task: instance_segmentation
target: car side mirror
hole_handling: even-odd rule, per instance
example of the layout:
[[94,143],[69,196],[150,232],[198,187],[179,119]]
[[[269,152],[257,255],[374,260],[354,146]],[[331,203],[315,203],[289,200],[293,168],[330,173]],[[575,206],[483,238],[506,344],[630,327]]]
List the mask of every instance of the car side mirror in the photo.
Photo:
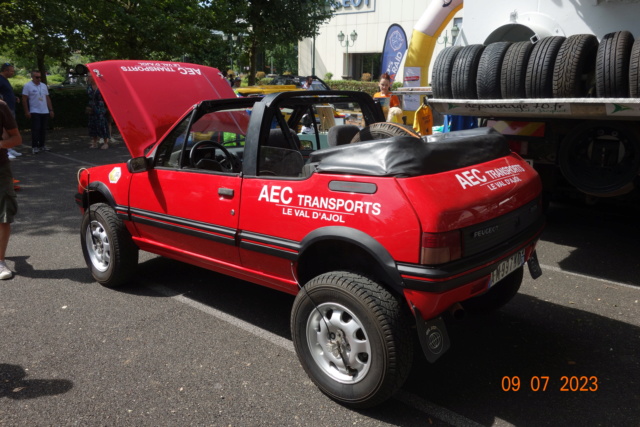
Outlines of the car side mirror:
[[127,168],[130,173],[138,173],[148,171],[151,167],[152,162],[149,158],[142,156],[143,157],[138,157],[127,160]]

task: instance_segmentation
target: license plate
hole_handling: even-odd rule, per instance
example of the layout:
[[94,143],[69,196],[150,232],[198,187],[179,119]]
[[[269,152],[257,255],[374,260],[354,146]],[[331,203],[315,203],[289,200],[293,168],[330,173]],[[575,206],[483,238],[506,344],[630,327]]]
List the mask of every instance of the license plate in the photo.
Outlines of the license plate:
[[497,267],[491,274],[491,278],[489,283],[489,287],[494,285],[524,264],[524,255],[525,251],[522,249],[501,262]]

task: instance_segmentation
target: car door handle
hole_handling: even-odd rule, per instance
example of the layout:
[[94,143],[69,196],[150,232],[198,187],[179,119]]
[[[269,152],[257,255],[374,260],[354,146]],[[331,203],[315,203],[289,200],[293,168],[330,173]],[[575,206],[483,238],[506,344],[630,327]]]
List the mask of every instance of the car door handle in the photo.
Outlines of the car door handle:
[[218,189],[218,193],[220,196],[227,197],[233,197],[234,195],[234,191],[233,189],[225,188],[220,188]]

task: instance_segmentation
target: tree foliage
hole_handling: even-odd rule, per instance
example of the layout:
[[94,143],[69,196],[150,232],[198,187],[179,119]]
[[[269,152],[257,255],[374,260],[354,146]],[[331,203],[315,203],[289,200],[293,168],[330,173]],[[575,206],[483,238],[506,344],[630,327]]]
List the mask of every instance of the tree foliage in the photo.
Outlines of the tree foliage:
[[27,66],[32,69],[37,69],[41,71],[44,80],[46,83],[45,60],[47,56],[61,58],[68,57],[71,53],[71,49],[66,37],[67,23],[69,12],[66,6],[58,1],[50,0],[41,0],[37,2],[31,2],[15,0],[1,2],[0,9],[4,11],[0,16],[0,39],[4,45],[9,47],[18,56],[29,60]]
[[210,39],[213,19],[212,10],[204,7],[203,3],[197,0],[104,0],[93,2],[70,0],[76,2],[76,27],[80,40],[77,47],[99,59],[179,59],[189,53],[194,40]]
[[248,55],[250,63],[250,83],[253,84],[256,68],[256,56],[258,51],[282,52],[277,46],[290,46],[303,39],[317,34],[318,28],[332,16],[331,0],[250,0],[242,2],[223,2],[215,0],[103,0],[91,2],[84,0],[40,0],[36,2],[21,0],[0,0],[0,46],[5,54],[10,51],[42,72],[46,77],[45,62],[49,57],[64,64],[74,51],[100,59],[138,59],[181,60],[186,57],[195,62],[223,67],[228,63],[229,45],[222,40],[221,33],[241,35],[234,56]]
[[250,59],[249,84],[255,84],[256,58],[258,50],[274,49],[277,45],[287,45],[318,34],[318,29],[322,24],[330,19],[333,14],[331,6],[333,2],[328,0],[249,0],[247,1],[234,3],[233,7],[229,7],[225,2],[219,2],[218,6],[212,5],[212,8],[217,9],[221,14],[229,16],[239,32],[246,34],[246,46]]

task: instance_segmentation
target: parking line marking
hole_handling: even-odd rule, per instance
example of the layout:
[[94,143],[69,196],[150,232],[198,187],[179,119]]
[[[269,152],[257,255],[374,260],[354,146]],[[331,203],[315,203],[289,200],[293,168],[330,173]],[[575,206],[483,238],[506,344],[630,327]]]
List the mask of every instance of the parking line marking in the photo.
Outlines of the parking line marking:
[[596,277],[573,272],[561,269],[561,268],[553,266],[540,264],[540,267],[544,269],[550,270],[556,272],[578,277],[587,279],[591,279],[597,281],[605,283],[619,286],[637,290],[640,290],[640,286],[633,285],[609,280]]
[[147,287],[165,296],[170,297],[178,301],[226,322],[243,330],[266,340],[291,352],[295,352],[292,342],[263,329],[216,309],[193,300],[166,287],[158,285],[148,285]]
[[[162,295],[173,299],[228,323],[287,350],[295,354],[295,352],[292,342],[270,332],[202,303],[193,300],[164,286],[158,285],[147,285],[148,288]],[[405,391],[401,390],[396,394],[395,399],[403,402],[422,412],[455,426],[465,427],[470,426],[479,426],[481,425],[445,408],[438,406],[415,395]]]
[[78,159],[73,157],[56,153],[50,152],[45,153],[52,156],[55,156],[66,160],[70,160],[90,167],[95,167],[100,165],[96,164]]

